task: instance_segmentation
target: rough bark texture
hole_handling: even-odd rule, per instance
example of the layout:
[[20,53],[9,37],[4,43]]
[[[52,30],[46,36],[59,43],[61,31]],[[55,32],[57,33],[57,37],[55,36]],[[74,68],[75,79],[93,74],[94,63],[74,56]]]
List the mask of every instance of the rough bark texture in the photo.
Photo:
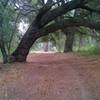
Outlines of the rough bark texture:
[[29,28],[26,33],[23,37],[20,43],[16,49],[11,56],[10,59],[11,63],[13,61],[23,62],[26,61],[26,58],[28,54],[31,47],[35,41],[39,36],[38,31],[38,29],[36,25],[32,24]]

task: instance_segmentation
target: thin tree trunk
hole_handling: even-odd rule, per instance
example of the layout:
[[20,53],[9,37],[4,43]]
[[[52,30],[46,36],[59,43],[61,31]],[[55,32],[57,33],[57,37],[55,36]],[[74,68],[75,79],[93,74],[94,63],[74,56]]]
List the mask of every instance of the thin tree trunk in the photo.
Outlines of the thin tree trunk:
[[49,47],[48,49],[49,46],[49,43],[47,41],[44,45],[44,51],[47,52],[48,52]]
[[6,58],[8,58],[6,50],[3,42],[1,42],[0,47],[3,59],[3,62],[4,64],[8,62],[8,59]]
[[79,45],[78,50],[79,52],[82,45],[82,35],[79,35]]

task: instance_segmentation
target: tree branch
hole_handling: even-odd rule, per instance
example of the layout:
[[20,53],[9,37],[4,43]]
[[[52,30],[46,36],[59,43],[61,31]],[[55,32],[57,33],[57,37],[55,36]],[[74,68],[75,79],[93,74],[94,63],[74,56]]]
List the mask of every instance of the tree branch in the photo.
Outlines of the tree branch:
[[80,8],[87,10],[91,12],[94,12],[100,14],[100,10],[94,9],[87,6],[83,6]]
[[50,33],[54,32],[60,29],[63,29],[69,27],[76,27],[74,26],[79,27],[81,26],[88,27],[91,29],[99,30],[100,32],[100,23],[94,22],[89,22],[89,21],[85,19],[73,18],[69,18],[71,19],[66,19],[62,21],[60,21],[56,23],[54,23],[45,27],[40,30],[40,34],[41,32],[40,36],[47,35]]
[[49,22],[53,20],[59,16],[63,15],[63,14],[67,13],[67,12],[77,8],[81,8],[84,4],[84,1],[86,0],[73,0],[71,1],[66,3],[50,11],[45,14],[44,15],[41,19],[39,23],[40,27],[42,27],[49,23]]
[[44,14],[45,14],[51,9],[52,5],[52,0],[48,0],[46,4],[44,4],[44,5],[40,10],[37,16],[36,15],[35,24],[39,24],[38,23],[41,19]]

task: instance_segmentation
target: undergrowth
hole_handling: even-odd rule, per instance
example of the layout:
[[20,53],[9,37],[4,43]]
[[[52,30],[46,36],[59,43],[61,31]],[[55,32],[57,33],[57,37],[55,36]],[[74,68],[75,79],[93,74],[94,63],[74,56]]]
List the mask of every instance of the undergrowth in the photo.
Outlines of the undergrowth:
[[86,49],[82,49],[77,52],[81,53],[83,55],[91,55],[89,56],[96,55],[100,55],[100,48],[94,47],[90,47]]

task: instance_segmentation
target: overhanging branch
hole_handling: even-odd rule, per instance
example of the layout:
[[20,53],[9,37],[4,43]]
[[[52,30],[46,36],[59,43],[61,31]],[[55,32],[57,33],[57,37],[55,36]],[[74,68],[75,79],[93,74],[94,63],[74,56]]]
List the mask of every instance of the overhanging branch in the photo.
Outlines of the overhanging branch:
[[60,29],[63,29],[69,27],[76,27],[74,26],[79,27],[81,26],[88,27],[91,29],[99,30],[100,32],[100,23],[94,22],[89,22],[89,21],[85,19],[71,18],[70,19],[66,19],[62,21],[55,23],[52,24],[45,27],[40,30],[40,34],[41,32],[40,36],[44,35],[48,35],[48,34],[56,31]]
[[83,6],[80,8],[87,10],[91,12],[94,12],[100,14],[100,10],[94,9],[87,6]]
[[50,11],[45,14],[44,13],[44,17],[43,15],[39,23],[40,27],[42,27],[49,23],[49,22],[53,20],[59,16],[63,15],[63,14],[67,13],[67,12],[77,8],[81,8],[84,4],[85,5],[84,1],[85,3],[85,0],[73,0],[71,1],[66,3]]

